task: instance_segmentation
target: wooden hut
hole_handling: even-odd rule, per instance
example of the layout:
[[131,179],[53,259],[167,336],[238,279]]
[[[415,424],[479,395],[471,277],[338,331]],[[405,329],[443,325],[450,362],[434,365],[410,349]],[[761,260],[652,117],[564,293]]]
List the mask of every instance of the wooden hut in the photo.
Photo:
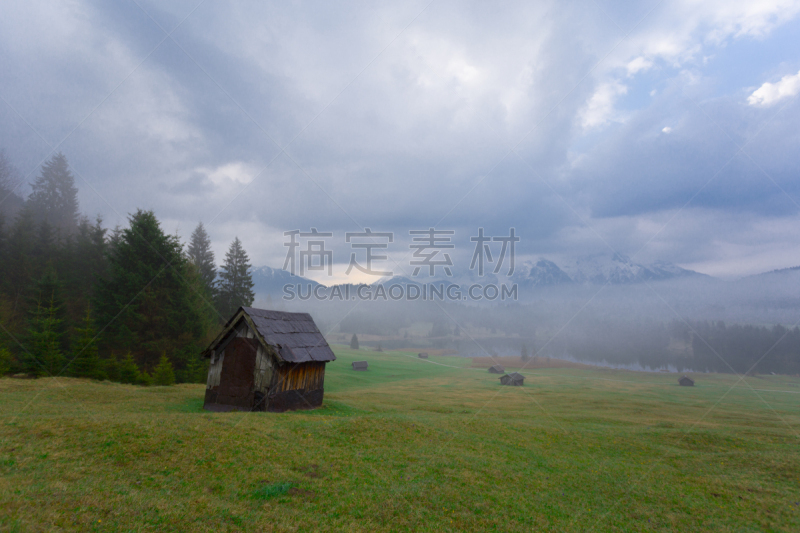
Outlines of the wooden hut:
[[500,365],[494,365],[490,367],[489,367],[488,371],[489,373],[498,374],[504,374],[505,372],[504,367]]
[[312,409],[322,405],[325,364],[335,360],[335,356],[309,314],[272,311],[242,307],[231,318],[218,336],[202,354],[210,360],[204,408],[213,411],[248,410],[279,412],[298,409]]
[[356,362],[352,362],[352,370],[359,371],[364,371],[368,370],[368,365],[367,361],[354,361]]
[[522,386],[524,381],[524,376],[515,372],[502,376],[500,379],[502,385],[517,386]]
[[682,386],[694,386],[694,380],[689,377],[684,375],[679,380],[679,384]]
[[418,354],[418,357],[422,359],[428,359],[428,354],[427,352],[423,352]]

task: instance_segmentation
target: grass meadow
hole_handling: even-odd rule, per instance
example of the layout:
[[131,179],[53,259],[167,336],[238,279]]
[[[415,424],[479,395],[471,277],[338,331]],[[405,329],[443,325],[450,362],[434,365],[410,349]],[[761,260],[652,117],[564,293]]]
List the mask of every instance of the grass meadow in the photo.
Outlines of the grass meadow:
[[[800,379],[777,376],[739,378],[731,375],[697,374],[694,388],[678,387],[676,374],[628,372],[603,369],[539,368],[526,371],[525,387],[500,387],[498,378],[464,358],[433,356],[426,362],[404,352],[375,353],[334,347],[338,360],[327,367],[324,408],[315,411],[286,413],[209,413],[202,410],[204,386],[142,387],[74,379],[0,379],[0,530],[5,531],[661,531],[800,531]],[[369,360],[369,372],[352,372],[351,361]]]

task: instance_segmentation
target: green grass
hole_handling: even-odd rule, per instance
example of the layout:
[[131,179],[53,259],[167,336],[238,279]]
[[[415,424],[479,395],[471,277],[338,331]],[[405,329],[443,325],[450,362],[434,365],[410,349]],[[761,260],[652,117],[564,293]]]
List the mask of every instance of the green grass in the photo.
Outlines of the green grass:
[[[470,367],[469,359],[431,356],[427,362],[416,358],[416,353],[382,353],[336,349],[338,360],[327,367],[324,408],[309,413],[203,413],[203,386],[143,387],[69,379],[0,379],[0,531],[554,531],[800,531],[800,394],[767,391],[800,391],[800,379],[774,376],[750,378],[732,389],[738,377],[722,375],[697,375],[695,388],[677,387],[675,375],[604,370],[539,369],[527,372],[525,387],[500,387],[498,377]],[[353,360],[368,360],[368,372],[350,371]]]

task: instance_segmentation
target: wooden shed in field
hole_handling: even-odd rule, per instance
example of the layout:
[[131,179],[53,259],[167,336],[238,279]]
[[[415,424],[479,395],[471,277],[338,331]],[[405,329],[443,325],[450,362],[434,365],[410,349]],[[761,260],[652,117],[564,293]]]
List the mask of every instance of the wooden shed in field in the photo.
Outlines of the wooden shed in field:
[[352,362],[352,370],[359,371],[367,371],[368,369],[368,362],[366,361],[354,361],[356,362]]
[[311,409],[322,406],[325,364],[335,360],[334,354],[309,314],[273,311],[242,307],[229,320],[219,335],[203,353],[210,361],[204,408],[213,411],[248,410],[279,412],[298,409]]
[[500,380],[502,385],[517,386],[522,386],[524,381],[524,376],[516,372],[513,372],[508,374],[501,377]]
[[679,380],[679,384],[682,386],[694,386],[694,380],[689,377],[684,375]]
[[490,367],[489,367],[488,371],[489,373],[498,374],[504,374],[505,372],[504,367],[500,365],[494,365]]
[[427,352],[423,352],[418,354],[418,357],[422,359],[426,359],[428,358],[428,354]]

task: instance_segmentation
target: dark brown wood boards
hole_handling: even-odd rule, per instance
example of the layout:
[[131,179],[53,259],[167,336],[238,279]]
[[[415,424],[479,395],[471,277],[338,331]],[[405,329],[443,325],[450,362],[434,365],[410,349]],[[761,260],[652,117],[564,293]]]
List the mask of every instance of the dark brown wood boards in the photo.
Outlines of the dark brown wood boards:
[[219,386],[206,390],[204,408],[211,410],[230,410],[235,407],[244,410],[250,410],[253,405],[254,376],[257,342],[253,339],[237,337],[232,340],[226,345]]

